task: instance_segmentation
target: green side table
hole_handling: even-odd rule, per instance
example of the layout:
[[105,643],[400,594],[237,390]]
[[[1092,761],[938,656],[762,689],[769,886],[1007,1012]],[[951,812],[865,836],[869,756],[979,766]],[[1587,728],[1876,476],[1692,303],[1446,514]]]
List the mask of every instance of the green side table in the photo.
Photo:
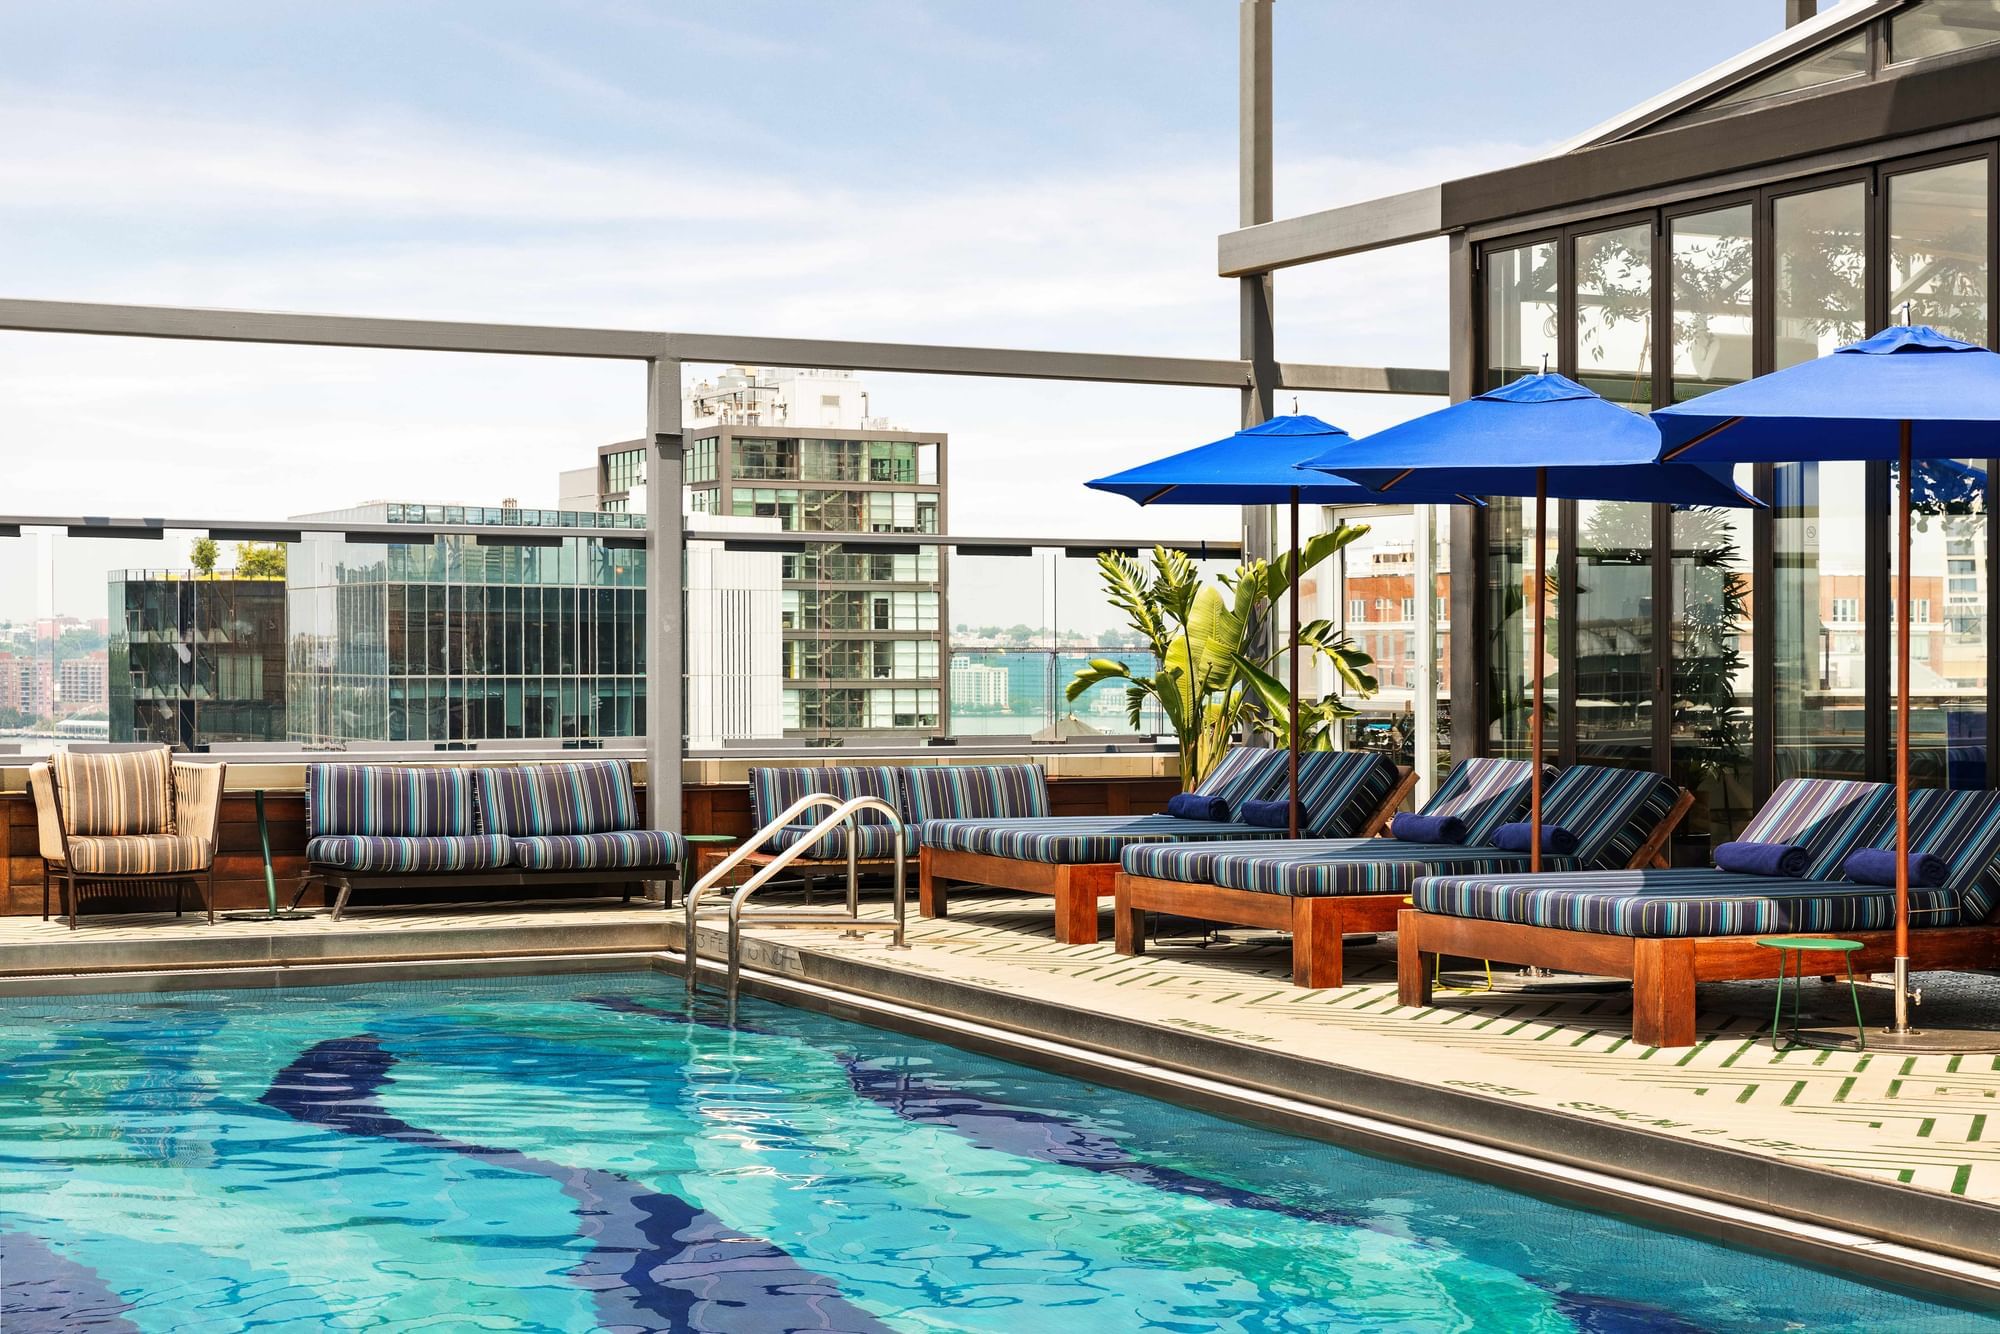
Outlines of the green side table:
[[[1861,941],[1820,937],[1785,936],[1758,938],[1755,943],[1759,946],[1778,950],[1780,967],[1771,1035],[1773,1049],[1780,1052],[1802,1047],[1820,1047],[1824,1045],[1800,1040],[1800,1006],[1805,954],[1809,952],[1822,953],[1840,953],[1845,971],[1855,1017],[1856,1031],[1853,1050],[1865,1050],[1865,1029],[1859,1008],[1858,993],[1852,974],[1851,954],[1861,948]],[[1794,1002],[1793,1018],[1787,1045],[1780,1046],[1779,1027],[1787,975],[1786,961],[1794,953],[1799,956],[1791,977]]]
[[681,887],[684,898],[695,883],[699,869],[699,857],[698,848],[703,845],[716,846],[731,846],[741,841],[737,835],[722,833],[684,835],[688,850]]

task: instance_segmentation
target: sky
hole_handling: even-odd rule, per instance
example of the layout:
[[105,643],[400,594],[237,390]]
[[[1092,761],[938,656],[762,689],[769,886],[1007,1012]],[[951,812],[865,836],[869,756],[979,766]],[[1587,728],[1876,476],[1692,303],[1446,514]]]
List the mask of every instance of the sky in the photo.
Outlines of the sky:
[[[1235,354],[1234,285],[1215,276],[1215,236],[1236,223],[1236,9],[1234,0],[651,0],[349,0],[320,6],[252,0],[92,0],[87,6],[0,1],[0,296],[1208,356]],[[377,499],[553,505],[559,473],[642,428],[642,372],[619,364],[0,334],[0,512],[266,519]],[[1275,6],[1276,195],[1281,218],[1519,162],[1768,36],[1782,24],[1783,0],[1677,0],[1668,25],[1656,0],[1283,0]],[[1083,480],[1228,432],[1238,409],[1232,392],[869,375],[873,407],[903,426],[949,432],[954,531],[1185,538],[1228,534],[1235,515],[1210,509],[1151,512],[1082,489]],[[1288,360],[1442,367],[1445,357],[1444,251],[1432,242],[1279,274],[1279,354]],[[183,564],[183,544],[0,542],[0,619],[57,610],[101,615],[104,566]],[[1437,405],[1430,400],[1315,395],[1302,405],[1360,434]]]

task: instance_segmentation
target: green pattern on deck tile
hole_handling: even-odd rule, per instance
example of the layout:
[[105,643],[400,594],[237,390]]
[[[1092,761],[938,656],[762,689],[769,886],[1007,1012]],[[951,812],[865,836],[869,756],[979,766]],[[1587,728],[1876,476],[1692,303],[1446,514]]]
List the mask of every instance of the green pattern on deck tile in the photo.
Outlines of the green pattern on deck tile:
[[[1223,941],[1204,948],[1153,942],[1144,957],[1118,957],[1110,941],[1065,947],[1052,940],[1050,900],[968,894],[955,897],[952,919],[912,921],[912,952],[892,955],[879,940],[840,941],[829,932],[786,930],[782,939],[796,948],[961,980],[974,959],[983,985],[1013,994],[1285,1050],[1433,1083],[1489,1086],[1494,1096],[1937,1190],[2000,1202],[2000,1142],[1985,1138],[1985,1118],[2000,1095],[2000,1060],[1824,1051],[1773,1053],[1768,1046],[1770,982],[1703,986],[1697,1047],[1679,1050],[1645,1048],[1629,1040],[1629,994],[1537,992],[1496,971],[1497,991],[1442,991],[1428,1008],[1402,1007],[1395,997],[1393,938],[1345,952],[1347,987],[1310,992],[1290,986],[1289,953],[1266,932],[1247,945]],[[1928,975],[1925,1007],[1945,991]],[[1820,1018],[1838,1018],[1829,1000]]]

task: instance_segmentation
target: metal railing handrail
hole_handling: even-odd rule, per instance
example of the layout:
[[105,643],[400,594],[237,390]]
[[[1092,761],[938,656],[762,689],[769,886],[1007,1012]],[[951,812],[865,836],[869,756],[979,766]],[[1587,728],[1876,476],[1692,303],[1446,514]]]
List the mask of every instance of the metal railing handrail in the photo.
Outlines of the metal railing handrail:
[[[753,919],[784,925],[890,926],[894,934],[892,948],[905,948],[907,856],[904,844],[905,826],[897,809],[879,797],[863,796],[843,800],[825,792],[803,795],[738,847],[693,885],[684,897],[684,951],[687,990],[691,996],[698,986],[699,950],[697,931],[702,900],[734,869],[763,846],[764,842],[809,808],[833,808],[794,842],[753,873],[733,894],[726,909],[728,920],[728,998],[735,1003],[740,979],[741,925],[749,898],[840,825],[847,824],[847,912],[782,909],[753,915]],[[878,809],[887,815],[893,836],[895,877],[892,920],[885,924],[859,916],[858,842],[859,812]]]

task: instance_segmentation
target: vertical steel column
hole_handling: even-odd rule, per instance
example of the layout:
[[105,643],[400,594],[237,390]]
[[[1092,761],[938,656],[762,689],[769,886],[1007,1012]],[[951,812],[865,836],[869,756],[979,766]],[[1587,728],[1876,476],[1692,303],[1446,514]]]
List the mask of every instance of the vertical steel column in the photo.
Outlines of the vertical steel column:
[[647,554],[646,614],[651,644],[647,659],[647,710],[648,810],[651,827],[677,831],[682,825],[682,769],[684,757],[684,532],[683,509],[682,362],[663,354],[647,361]]
[[1440,691],[1436,661],[1439,637],[1435,572],[1436,528],[1436,506],[1418,505],[1412,509],[1415,546],[1413,569],[1416,600],[1416,679],[1411,712],[1414,731],[1412,760],[1418,779],[1415,796],[1418,807],[1430,798],[1437,761],[1437,710]]
[[1816,17],[1818,0],[1785,0],[1785,26],[1789,28]]
[[[1240,0],[1239,67],[1239,226],[1264,224],[1273,220],[1272,81],[1272,0]],[[1250,364],[1250,381],[1242,392],[1240,426],[1254,426],[1274,416],[1278,374],[1275,348],[1273,275],[1268,272],[1239,278],[1239,355]],[[1242,535],[1244,560],[1273,557],[1272,509],[1262,506],[1244,507]]]
[[[1493,668],[1484,651],[1491,629],[1482,590],[1487,571],[1485,546],[1487,527],[1485,511],[1471,506],[1452,506],[1450,513],[1450,564],[1449,617],[1451,628],[1451,760],[1455,764],[1487,752],[1487,687]],[[1479,391],[1480,362],[1478,253],[1461,231],[1448,237],[1448,389],[1451,402],[1463,401]],[[1431,708],[1444,691],[1433,691]]]

